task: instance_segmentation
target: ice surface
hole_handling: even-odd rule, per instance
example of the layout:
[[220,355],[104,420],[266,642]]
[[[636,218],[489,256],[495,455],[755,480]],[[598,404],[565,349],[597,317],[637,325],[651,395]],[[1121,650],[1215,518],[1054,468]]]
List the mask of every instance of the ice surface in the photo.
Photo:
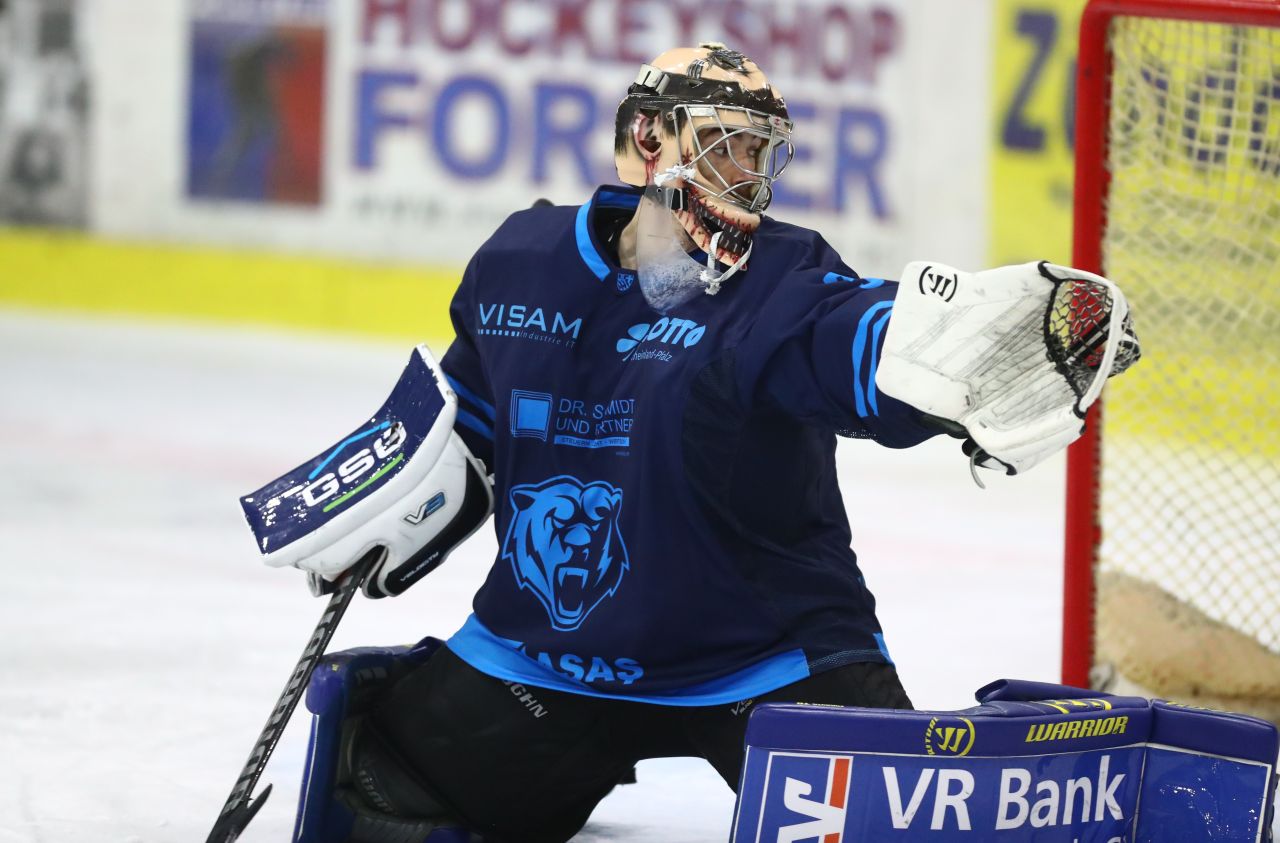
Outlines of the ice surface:
[[[409,356],[408,346],[183,325],[110,321],[9,310],[0,312],[0,558],[0,638],[4,643],[0,706],[0,843],[202,842],[322,609],[297,572],[260,565],[236,498],[319,452],[380,407]],[[909,451],[892,451],[864,442],[843,442],[839,453],[847,503],[865,576],[878,598],[889,645],[916,706],[951,709],[971,704],[973,689],[1002,675],[1052,681],[1058,678],[1063,465],[1059,457],[1016,479],[989,475],[987,491],[977,490],[955,440],[940,440]],[[697,842],[727,840],[734,797],[701,760],[643,762],[637,783],[608,796],[578,840]],[[429,633],[446,636],[460,625],[496,547],[487,529],[427,579],[400,598],[373,603],[357,597],[331,647],[412,642]],[[262,779],[277,789],[243,841],[288,841],[306,736],[306,711],[299,711]]]

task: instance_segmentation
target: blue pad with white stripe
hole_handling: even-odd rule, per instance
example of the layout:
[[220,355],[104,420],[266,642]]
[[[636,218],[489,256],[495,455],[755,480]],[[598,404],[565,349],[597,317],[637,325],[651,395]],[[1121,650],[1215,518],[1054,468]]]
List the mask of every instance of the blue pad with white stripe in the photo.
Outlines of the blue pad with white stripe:
[[773,704],[761,705],[751,714],[732,843],[879,843],[883,841],[995,841],[1001,843],[1191,843],[1270,840],[1278,740],[1276,726],[1257,718],[1038,683],[999,681],[979,691],[979,707],[953,712],[920,712]]

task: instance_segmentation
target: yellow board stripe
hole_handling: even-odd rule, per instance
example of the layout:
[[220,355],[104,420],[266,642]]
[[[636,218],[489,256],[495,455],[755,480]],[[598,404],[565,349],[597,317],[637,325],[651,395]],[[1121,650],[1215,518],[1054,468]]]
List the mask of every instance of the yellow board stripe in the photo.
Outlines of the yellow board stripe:
[[447,308],[462,273],[457,269],[397,267],[352,261],[184,246],[170,246],[104,241],[84,234],[50,230],[0,229],[0,302],[34,307],[139,316],[192,318],[220,322],[297,328],[400,339],[446,341],[453,336]]

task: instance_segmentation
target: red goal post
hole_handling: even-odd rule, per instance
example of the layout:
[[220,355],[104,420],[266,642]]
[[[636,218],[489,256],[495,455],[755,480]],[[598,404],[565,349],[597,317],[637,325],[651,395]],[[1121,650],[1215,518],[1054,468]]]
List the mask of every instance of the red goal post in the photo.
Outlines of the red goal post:
[[[1062,681],[1081,686],[1105,684],[1119,673],[1142,673],[1137,691],[1280,716],[1280,424],[1280,202],[1280,0],[1091,0],[1082,14],[1076,92],[1073,265],[1111,277],[1128,293],[1145,359],[1110,385],[1089,416],[1087,433],[1068,452]],[[1129,655],[1099,654],[1118,638],[1149,648],[1135,658],[1161,663],[1154,669],[1117,667]],[[1202,277],[1227,289],[1220,300],[1203,292]],[[1200,415],[1212,417],[1205,428],[1194,427]],[[1222,667],[1241,675],[1218,680]]]

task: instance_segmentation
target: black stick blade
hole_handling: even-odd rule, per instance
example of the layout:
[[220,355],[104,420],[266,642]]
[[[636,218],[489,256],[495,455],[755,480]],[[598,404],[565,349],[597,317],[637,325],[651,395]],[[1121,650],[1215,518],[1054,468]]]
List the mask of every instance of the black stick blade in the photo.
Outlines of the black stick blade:
[[269,783],[257,797],[239,804],[218,819],[205,843],[234,843],[260,809],[269,796],[273,788]]

